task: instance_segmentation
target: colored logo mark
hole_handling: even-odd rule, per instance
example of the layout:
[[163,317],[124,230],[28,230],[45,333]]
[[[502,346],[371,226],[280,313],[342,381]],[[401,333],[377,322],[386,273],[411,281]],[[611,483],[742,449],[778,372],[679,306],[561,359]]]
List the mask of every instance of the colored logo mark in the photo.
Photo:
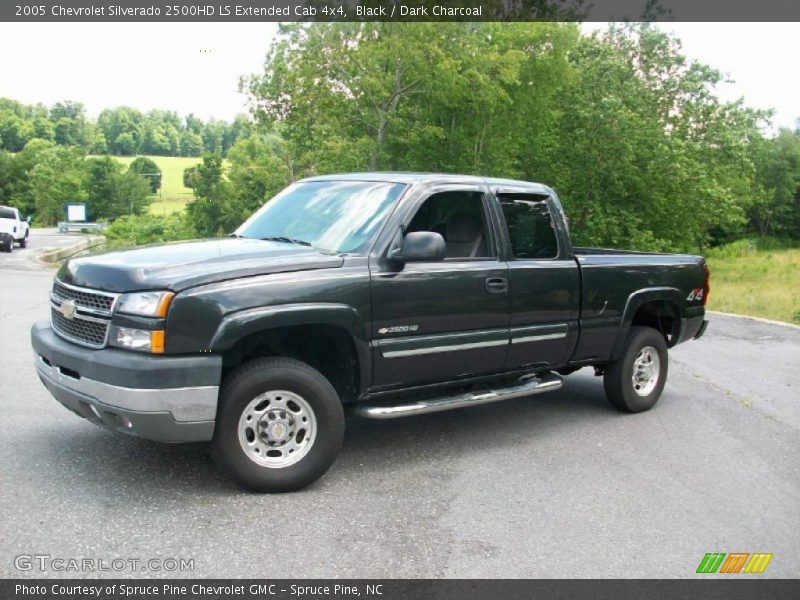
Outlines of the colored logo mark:
[[716,573],[731,574],[745,573],[750,574],[763,573],[774,555],[771,553],[706,553],[696,570],[697,573],[710,574]]

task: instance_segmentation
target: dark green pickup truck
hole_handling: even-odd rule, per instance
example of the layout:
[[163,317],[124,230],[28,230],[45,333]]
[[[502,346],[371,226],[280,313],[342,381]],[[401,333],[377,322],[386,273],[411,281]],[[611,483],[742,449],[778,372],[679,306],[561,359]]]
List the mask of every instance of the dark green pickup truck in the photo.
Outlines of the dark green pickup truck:
[[540,184],[466,176],[398,173],[369,173],[315,177],[295,183],[262,207],[229,238],[146,247],[70,260],[59,269],[51,292],[51,321],[36,323],[31,333],[38,375],[56,399],[79,416],[121,432],[169,442],[211,441],[214,459],[235,481],[258,491],[294,491],[314,481],[329,468],[342,444],[346,410],[365,418],[386,419],[475,405],[559,389],[563,376],[588,365],[603,376],[608,400],[621,411],[638,412],[652,407],[665,387],[669,346],[703,335],[710,276],[702,257],[572,247],[564,214],[554,190]]

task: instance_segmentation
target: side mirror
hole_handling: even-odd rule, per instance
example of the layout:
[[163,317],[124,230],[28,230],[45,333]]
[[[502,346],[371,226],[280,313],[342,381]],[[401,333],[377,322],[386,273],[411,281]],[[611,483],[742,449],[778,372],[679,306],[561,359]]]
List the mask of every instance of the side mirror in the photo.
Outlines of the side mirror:
[[431,262],[444,260],[446,252],[446,245],[444,239],[439,233],[428,231],[409,232],[405,237],[402,247],[402,256],[406,262]]
[[26,222],[29,223],[31,222],[31,215],[28,215],[25,219]]

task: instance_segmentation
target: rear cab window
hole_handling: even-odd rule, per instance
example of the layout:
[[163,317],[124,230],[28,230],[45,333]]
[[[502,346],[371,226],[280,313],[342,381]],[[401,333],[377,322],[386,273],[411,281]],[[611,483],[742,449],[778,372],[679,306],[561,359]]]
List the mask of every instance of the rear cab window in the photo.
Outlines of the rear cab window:
[[507,226],[513,260],[538,260],[557,259],[559,252],[557,237],[555,226],[546,195],[530,194],[513,194],[499,194],[498,196]]

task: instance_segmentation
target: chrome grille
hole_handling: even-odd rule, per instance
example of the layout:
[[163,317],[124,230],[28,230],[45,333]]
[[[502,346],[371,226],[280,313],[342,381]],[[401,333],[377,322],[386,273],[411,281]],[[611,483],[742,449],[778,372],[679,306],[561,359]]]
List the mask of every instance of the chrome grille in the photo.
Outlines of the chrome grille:
[[109,322],[99,319],[88,320],[77,315],[71,319],[66,319],[54,306],[51,311],[52,325],[55,332],[70,341],[95,348],[101,348],[105,346],[107,333]]
[[60,300],[73,300],[79,308],[110,316],[117,295],[113,294],[69,286],[56,280],[53,285],[52,294]]
[[[98,291],[69,285],[55,280],[51,294],[51,321],[53,329],[58,335],[69,341],[92,348],[102,348],[106,345],[111,316],[118,294]],[[66,316],[63,309],[65,304],[73,305],[66,307],[73,309],[70,317]]]

